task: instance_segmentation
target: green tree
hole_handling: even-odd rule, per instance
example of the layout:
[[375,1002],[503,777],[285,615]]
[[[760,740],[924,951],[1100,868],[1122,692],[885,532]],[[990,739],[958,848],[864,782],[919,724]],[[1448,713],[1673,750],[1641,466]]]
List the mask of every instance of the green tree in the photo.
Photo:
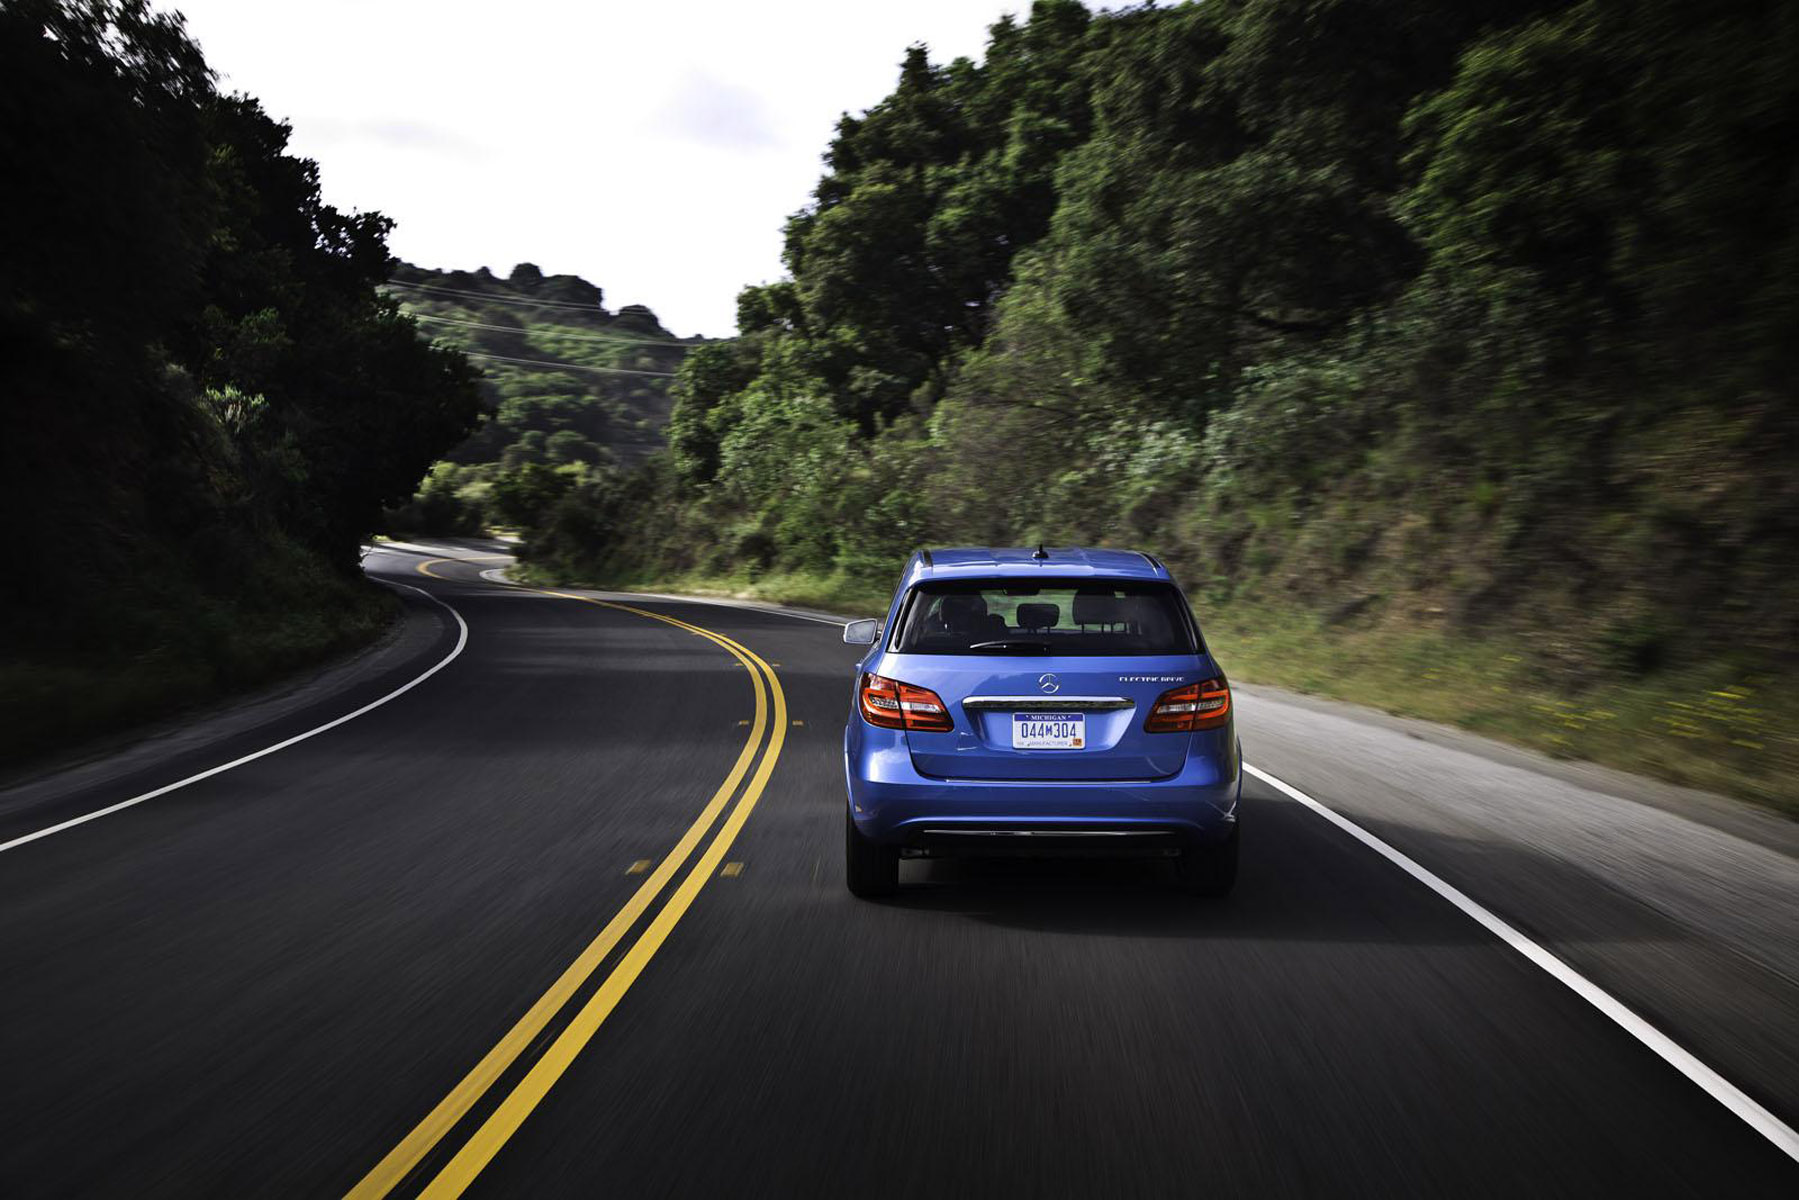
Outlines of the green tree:
[[548,512],[573,486],[569,476],[543,463],[527,463],[517,471],[500,475],[493,483],[493,511],[503,522],[525,528],[536,527]]
[[685,480],[699,485],[710,481],[718,471],[720,430],[711,417],[721,400],[747,386],[761,370],[758,347],[748,340],[736,343],[716,343],[698,346],[683,361],[673,390],[674,402],[666,432],[676,471]]
[[227,603],[259,564],[296,549],[354,574],[358,547],[387,506],[408,497],[433,459],[467,432],[479,406],[472,373],[460,354],[432,348],[376,289],[394,266],[384,243],[389,223],[377,214],[346,216],[319,200],[316,165],[286,153],[288,128],[268,119],[250,96],[222,96],[178,17],[151,12],[143,0],[15,0],[0,8],[0,146],[10,170],[34,185],[7,189],[0,247],[0,389],[23,415],[5,439],[1,473],[19,511],[54,511],[70,543],[54,554],[28,549],[20,570],[27,583],[6,597],[22,611],[7,630],[79,626],[100,579],[166,580],[169,593],[188,583]]

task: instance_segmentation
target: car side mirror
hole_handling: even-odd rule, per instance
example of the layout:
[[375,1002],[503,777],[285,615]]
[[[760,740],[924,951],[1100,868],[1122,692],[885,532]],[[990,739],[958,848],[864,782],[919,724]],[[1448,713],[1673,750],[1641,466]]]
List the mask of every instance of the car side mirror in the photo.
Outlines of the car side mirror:
[[843,639],[845,643],[855,645],[871,645],[878,639],[881,626],[880,621],[873,619],[863,619],[849,622],[844,625]]

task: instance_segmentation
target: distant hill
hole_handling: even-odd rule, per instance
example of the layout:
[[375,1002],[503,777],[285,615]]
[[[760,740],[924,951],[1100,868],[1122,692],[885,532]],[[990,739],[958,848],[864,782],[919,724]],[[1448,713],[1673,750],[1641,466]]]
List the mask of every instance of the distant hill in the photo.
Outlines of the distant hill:
[[412,501],[385,514],[391,532],[474,533],[491,526],[520,524],[569,489],[641,462],[662,445],[671,405],[668,385],[688,350],[705,339],[676,339],[644,305],[608,310],[600,287],[572,274],[545,275],[535,264],[520,263],[503,279],[484,267],[474,271],[438,271],[401,263],[386,289],[436,342],[461,349],[484,374],[479,386],[490,411],[482,426],[433,468]]
[[466,351],[485,375],[481,388],[494,414],[483,428],[447,456],[455,464],[546,462],[634,463],[661,445],[670,407],[667,384],[688,348],[704,339],[677,339],[641,304],[608,311],[601,288],[574,274],[545,275],[535,264],[521,263],[504,279],[487,269],[442,271],[401,264],[388,288],[433,339]]

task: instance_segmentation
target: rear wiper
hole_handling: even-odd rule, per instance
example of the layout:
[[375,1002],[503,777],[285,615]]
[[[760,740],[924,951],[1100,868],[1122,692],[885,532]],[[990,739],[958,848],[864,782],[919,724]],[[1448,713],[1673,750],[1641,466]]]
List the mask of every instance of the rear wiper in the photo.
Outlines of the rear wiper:
[[971,644],[969,650],[1004,650],[1048,652],[1051,648],[1048,642],[1013,640],[998,640]]

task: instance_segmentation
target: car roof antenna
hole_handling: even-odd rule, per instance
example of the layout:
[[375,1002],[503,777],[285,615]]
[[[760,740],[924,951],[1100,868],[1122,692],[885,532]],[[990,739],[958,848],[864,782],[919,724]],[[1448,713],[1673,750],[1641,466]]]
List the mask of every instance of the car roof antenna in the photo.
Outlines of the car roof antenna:
[[1049,556],[1044,548],[1043,544],[1041,541],[1038,547],[1031,557],[1035,560],[1047,560]]

